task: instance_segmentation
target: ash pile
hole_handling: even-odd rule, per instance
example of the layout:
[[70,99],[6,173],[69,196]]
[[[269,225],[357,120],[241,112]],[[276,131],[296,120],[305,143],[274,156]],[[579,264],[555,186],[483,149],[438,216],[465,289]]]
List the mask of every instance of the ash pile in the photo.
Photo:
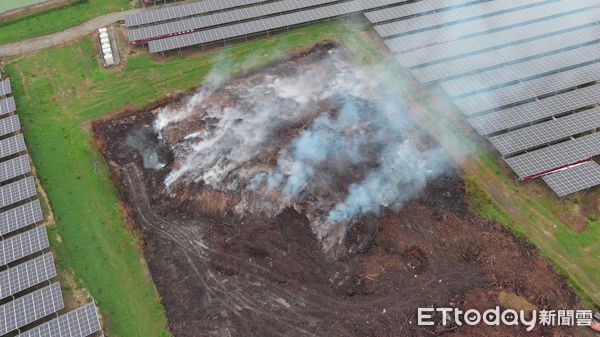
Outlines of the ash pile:
[[[159,155],[147,146],[137,146],[142,151],[145,168],[166,172],[161,192],[188,211],[210,216],[230,216],[241,218],[249,214],[271,218],[290,207],[307,216],[314,232],[326,250],[342,243],[349,228],[361,221],[373,221],[383,208],[396,209],[449,166],[443,150],[415,125],[402,102],[395,98],[382,84],[389,80],[381,69],[365,68],[356,65],[345,50],[332,44],[321,44],[304,56],[243,78],[224,81],[215,73],[199,91],[177,102],[160,108],[151,127],[159,145],[169,149],[171,160],[158,161]],[[135,131],[128,136],[128,143],[136,147]]]

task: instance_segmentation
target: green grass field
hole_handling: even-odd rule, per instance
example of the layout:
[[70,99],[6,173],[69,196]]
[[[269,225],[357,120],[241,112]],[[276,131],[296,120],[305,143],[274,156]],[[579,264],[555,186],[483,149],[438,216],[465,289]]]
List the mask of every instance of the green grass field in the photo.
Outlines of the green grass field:
[[121,10],[130,8],[129,0],[88,0],[58,8],[50,9],[24,16],[11,21],[0,23],[0,44],[9,43],[40,36],[56,32],[78,25],[95,17],[105,14]]
[[0,14],[6,11],[7,11],[19,8],[36,4],[46,1],[47,0],[2,0],[4,1],[0,1]]
[[86,122],[99,118],[124,106],[141,107],[176,90],[183,90],[199,85],[217,60],[233,72],[269,63],[281,57],[281,52],[291,48],[307,46],[326,38],[340,38],[353,46],[355,54],[362,58],[374,57],[373,51],[357,32],[350,32],[347,24],[331,22],[313,25],[263,39],[195,56],[183,57],[157,62],[147,56],[131,56],[124,70],[117,72],[103,70],[96,61],[91,39],[86,39],[75,44],[41,51],[32,55],[14,59],[5,67],[11,79],[28,146],[43,186],[47,192],[57,223],[50,231],[53,249],[58,255],[57,262],[62,270],[73,270],[79,285],[88,289],[100,305],[110,336],[133,337],[167,336],[165,314],[150,280],[146,277],[137,240],[124,223],[117,193],[111,182],[107,167],[92,143],[92,134]]

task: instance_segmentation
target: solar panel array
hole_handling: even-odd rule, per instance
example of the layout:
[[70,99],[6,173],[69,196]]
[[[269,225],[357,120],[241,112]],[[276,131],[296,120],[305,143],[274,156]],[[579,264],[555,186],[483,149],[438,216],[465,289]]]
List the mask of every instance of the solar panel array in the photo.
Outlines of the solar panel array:
[[[410,70],[418,81],[426,85],[439,84],[464,114],[477,132],[489,139],[522,181],[543,175],[550,186],[560,197],[600,184],[598,177],[592,174],[596,169],[589,159],[600,154],[600,118],[600,43],[600,3],[596,0],[525,0],[494,0],[478,2],[421,0],[407,5],[394,6],[365,14],[400,64]],[[582,177],[589,173],[592,177]]]
[[0,99],[0,115],[3,115],[11,113],[16,111],[16,107],[14,99],[12,96],[11,96]]
[[34,200],[0,213],[0,235],[4,236],[5,235],[41,221],[43,220],[42,210],[39,199]]
[[25,232],[0,241],[0,266],[3,266],[41,251],[49,247],[49,243],[47,233],[45,227],[37,227]]
[[12,159],[7,160],[3,162],[0,162],[0,183],[4,182],[13,178],[18,177],[31,172],[30,160],[28,155],[26,154]]
[[19,335],[21,337],[84,337],[100,330],[99,319],[94,304],[89,304],[71,311],[63,315],[49,321],[37,327],[27,331]]
[[267,1],[268,0],[205,0],[196,2],[166,7],[154,10],[143,11],[138,13],[125,15],[125,24],[129,27],[144,25],[176,19],[196,15],[200,15],[208,13],[215,12],[232,8],[256,4]]
[[45,281],[49,280],[57,275],[52,255],[50,252],[6,270],[0,273],[0,300],[10,296],[39,284]]
[[535,148],[539,146],[570,138],[574,135],[586,132],[594,128],[600,128],[600,108],[594,108],[562,117],[552,119],[548,121],[526,127],[513,131],[490,137],[489,139],[499,152],[504,155],[509,155],[529,149]]
[[[0,170],[0,266],[4,266],[4,270],[0,273],[0,299],[4,302],[9,301],[0,307],[0,335],[13,332],[62,309],[63,305],[59,283],[54,283],[44,288],[38,289],[44,282],[48,282],[57,275],[52,253],[48,252],[49,244],[46,228],[42,226],[27,228],[43,221],[42,207],[37,196],[35,180],[31,173],[32,169],[23,136],[20,132],[19,118],[15,113],[14,100],[11,89],[9,80],[0,80],[0,92],[5,98],[0,101]],[[26,333],[32,336],[87,336],[101,329],[94,303],[90,304],[40,325]]]
[[600,185],[600,165],[593,161],[588,161],[577,166],[544,176],[543,179],[561,198],[572,193],[590,188],[595,186]]
[[7,79],[3,80],[0,80],[0,96],[6,96],[12,92],[12,87],[11,89],[10,81]]
[[204,1],[176,6],[170,6],[152,11],[146,11],[127,17],[126,22],[130,42],[135,44],[147,42],[151,52],[156,53],[191,46],[225,41],[229,39],[247,36],[298,25],[357,13],[403,3],[403,0],[351,0],[347,1],[333,0],[292,0],[266,1],[219,1],[218,7]]
[[0,335],[6,334],[58,311],[64,307],[64,303],[62,299],[60,287],[58,283],[54,283],[50,285],[30,293],[1,306],[0,307]]
[[233,22],[238,22],[288,12],[295,11],[306,8],[336,2],[340,0],[281,0],[283,1],[271,2],[250,7],[237,8],[226,12],[210,14],[203,16],[195,16],[174,21],[161,22],[150,26],[133,27],[128,29],[128,33],[130,41],[148,40],[157,38],[172,34],[229,24]]
[[15,115],[11,115],[11,116],[1,119],[0,120],[0,137],[17,132],[21,129],[19,118]]
[[26,199],[36,196],[37,192],[34,179],[33,177],[27,177],[27,178],[16,181],[0,187],[0,208],[5,207]]
[[24,139],[22,134],[17,134],[17,135],[4,139],[0,140],[0,159],[7,157],[26,150]]

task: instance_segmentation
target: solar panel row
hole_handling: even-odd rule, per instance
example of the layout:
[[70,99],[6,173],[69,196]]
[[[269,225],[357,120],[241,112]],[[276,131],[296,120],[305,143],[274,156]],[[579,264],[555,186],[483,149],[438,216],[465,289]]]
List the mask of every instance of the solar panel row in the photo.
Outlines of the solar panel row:
[[212,12],[264,2],[268,0],[204,0],[197,2],[165,7],[160,9],[144,11],[138,13],[130,14],[125,16],[125,23],[127,27],[131,27],[158,22],[171,20],[194,15],[199,15]]
[[5,96],[11,93],[12,91],[10,80],[6,79],[4,80],[0,80],[0,96]]
[[[596,1],[592,0],[583,0],[573,3],[577,8],[569,10],[572,6],[563,0],[563,2],[555,3],[550,3],[540,2],[538,6],[527,8],[513,12],[497,11],[495,16],[487,17],[480,17],[475,15],[478,13],[472,13],[474,19],[467,21],[460,21],[450,26],[439,26],[436,28],[414,32],[410,34],[397,37],[391,43],[395,44],[392,49],[396,52],[405,52],[428,46],[470,37],[486,33],[532,23],[538,20],[545,20],[551,17],[558,17],[578,12],[589,10],[598,6]],[[395,27],[388,27],[376,26],[375,29],[384,37],[394,36],[403,32]],[[415,18],[424,21],[422,25],[432,24],[436,22],[427,23],[426,21],[431,15]],[[504,1],[493,1],[493,3],[504,3]],[[410,32],[412,28],[403,27]]]
[[64,304],[61,295],[60,287],[58,283],[54,283],[50,285],[23,296],[0,307],[0,335],[6,334],[55,312],[63,308]]
[[576,135],[581,133],[600,128],[600,108],[594,108],[548,121],[523,128],[489,138],[491,142],[504,156],[550,143]]
[[583,84],[593,82],[600,78],[600,58],[598,62],[588,65],[542,77],[537,78],[512,85],[488,91],[475,95],[457,99],[453,101],[465,115],[472,115],[500,107],[505,106],[550,93],[554,93]]
[[4,240],[0,240],[0,267],[22,258],[41,251],[49,247],[49,243],[46,230],[44,227],[38,227]]
[[11,96],[0,99],[0,115],[3,115],[11,113],[16,111],[16,107],[14,99],[12,96]]
[[566,112],[593,105],[598,103],[600,99],[600,84],[596,84],[588,87],[559,94],[514,107],[473,118],[469,120],[471,124],[480,134],[485,135],[521,126],[551,117]]
[[77,309],[73,310],[68,313],[51,320],[39,326],[25,332],[19,335],[21,337],[83,337],[91,335],[93,333],[100,331],[99,318],[94,304],[91,303]]
[[[467,24],[471,20],[482,20],[487,16],[504,14],[507,11],[517,10],[531,6],[537,6],[546,4],[547,0],[527,0],[523,1],[515,0],[510,0],[506,1],[494,1],[484,2],[464,7],[460,7],[446,11],[436,12],[429,15],[418,16],[413,18],[377,25],[374,27],[380,36],[385,37],[403,34],[414,33],[415,31],[430,30],[444,26],[455,24]],[[454,27],[445,27],[452,32],[461,30]]]
[[20,130],[21,126],[18,117],[15,115],[11,115],[6,118],[0,119],[0,136],[4,136],[8,134],[13,133]]
[[513,62],[543,55],[549,53],[555,53],[566,48],[573,48],[582,44],[598,42],[600,38],[600,26],[593,26],[570,31],[550,36],[521,45],[512,45],[505,47],[478,54],[466,56],[462,58],[427,66],[413,70],[413,74],[420,82],[424,83],[438,81],[484,70]]
[[340,0],[284,0],[282,1],[272,2],[255,6],[236,9],[229,11],[216,13],[204,16],[197,16],[159,24],[148,26],[128,28],[129,41],[146,40],[177,33],[234,23],[250,19],[299,10],[305,8],[336,2]]
[[0,208],[5,207],[18,202],[34,196],[37,194],[34,178],[32,177],[27,177],[27,178],[16,181],[0,187]]
[[525,179],[529,177],[565,166],[574,164],[582,160],[587,159],[600,154],[600,131],[589,135],[584,136],[551,146],[510,158],[504,159],[512,169],[516,172],[520,179]]
[[17,134],[17,135],[1,140],[0,141],[0,159],[26,150],[23,134]]
[[221,41],[225,40],[287,27],[355,13],[360,13],[370,9],[388,6],[400,2],[397,0],[373,0],[368,2],[361,0],[354,0],[347,2],[315,8],[297,12],[220,27],[152,41],[148,43],[150,51],[154,53],[195,45]]
[[566,68],[585,64],[597,61],[600,54],[600,44],[597,43],[592,45],[587,45],[561,52],[517,63],[455,79],[442,82],[441,84],[445,91],[452,96],[465,96],[470,95],[485,89],[507,85],[519,80],[525,80],[531,77],[540,76]]
[[0,163],[0,183],[31,172],[30,160],[28,155],[25,154],[20,156]]
[[600,166],[592,160],[573,167],[551,174],[544,176],[543,180],[556,192],[559,197],[563,197],[573,193],[587,189],[595,186],[600,185]]
[[0,235],[4,235],[33,224],[39,222],[43,219],[42,211],[39,199],[37,199],[27,203],[10,209],[1,213],[0,214]]
[[377,23],[385,21],[404,19],[404,18],[417,15],[431,14],[431,12],[438,11],[447,10],[461,6],[477,3],[479,1],[467,0],[456,0],[452,1],[448,0],[438,1],[426,1],[419,1],[410,3],[402,4],[398,6],[372,11],[365,13],[365,15],[371,23]]
[[57,276],[52,254],[47,252],[46,254],[27,261],[0,273],[0,300],[19,292],[30,288],[54,277]]
[[[491,50],[510,44],[524,43],[537,38],[542,38],[563,31],[567,31],[570,29],[587,27],[585,25],[599,25],[600,9],[593,9],[587,11],[577,12],[564,15],[513,27],[495,31],[482,35],[478,35],[467,38],[455,40],[442,44],[438,44],[421,48],[404,53],[397,58],[401,66],[408,68],[441,61],[459,57],[466,53],[473,54]],[[384,41],[392,51],[399,51],[395,46],[394,39],[390,39]]]

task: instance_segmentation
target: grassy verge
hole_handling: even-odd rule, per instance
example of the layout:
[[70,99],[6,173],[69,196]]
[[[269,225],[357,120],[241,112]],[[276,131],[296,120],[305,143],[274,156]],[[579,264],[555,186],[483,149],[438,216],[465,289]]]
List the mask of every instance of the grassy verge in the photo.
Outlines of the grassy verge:
[[110,336],[133,337],[167,336],[165,314],[151,282],[146,275],[136,237],[127,228],[123,219],[117,194],[111,182],[106,165],[91,143],[92,135],[89,129],[89,121],[103,116],[124,106],[141,107],[176,90],[183,90],[199,85],[217,60],[233,72],[269,63],[281,57],[281,51],[306,46],[327,38],[338,38],[355,47],[353,51],[361,60],[375,56],[356,28],[342,23],[331,22],[308,26],[266,39],[261,39],[219,50],[193,56],[184,56],[159,62],[146,55],[131,56],[123,70],[118,72],[104,70],[97,63],[90,38],[72,45],[44,50],[31,55],[12,59],[6,68],[11,78],[28,146],[55,215],[56,225],[51,228],[52,247],[58,256],[57,262],[62,270],[73,271],[78,285],[88,289],[100,305]]
[[56,32],[78,25],[95,17],[105,14],[129,8],[129,0],[85,0],[83,1],[77,1],[72,4],[67,6],[49,9],[17,18],[0,24],[0,45],[49,34]]

